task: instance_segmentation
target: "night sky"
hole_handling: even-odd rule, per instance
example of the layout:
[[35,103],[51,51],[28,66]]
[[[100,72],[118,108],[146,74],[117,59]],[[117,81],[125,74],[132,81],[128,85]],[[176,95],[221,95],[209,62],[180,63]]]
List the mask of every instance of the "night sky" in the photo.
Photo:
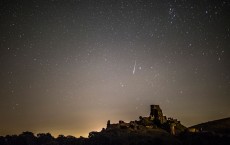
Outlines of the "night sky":
[[24,131],[31,131],[35,133],[48,132],[55,136],[59,134],[78,136],[87,136],[89,131],[98,130],[104,127],[109,119],[114,123],[120,120],[128,121],[137,119],[141,116],[148,116],[150,111],[149,104],[159,104],[166,116],[176,118],[186,126],[230,116],[230,2],[226,0],[101,0],[33,0],[28,1],[18,0],[1,0],[0,7],[0,135],[13,134],[18,134]]

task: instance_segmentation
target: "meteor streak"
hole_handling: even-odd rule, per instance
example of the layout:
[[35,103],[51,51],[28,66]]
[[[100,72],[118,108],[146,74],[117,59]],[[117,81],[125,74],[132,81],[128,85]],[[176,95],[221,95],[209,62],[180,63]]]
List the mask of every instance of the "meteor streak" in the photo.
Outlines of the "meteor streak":
[[136,65],[136,59],[135,62],[133,70],[133,75],[135,73]]

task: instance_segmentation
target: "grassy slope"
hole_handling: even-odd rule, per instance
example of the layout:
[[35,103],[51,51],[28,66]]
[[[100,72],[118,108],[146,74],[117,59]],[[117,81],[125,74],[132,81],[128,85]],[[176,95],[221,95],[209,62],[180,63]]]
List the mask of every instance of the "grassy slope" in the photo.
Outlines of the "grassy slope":
[[203,123],[189,127],[191,128],[195,128],[200,129],[201,127],[203,131],[209,131],[219,133],[230,134],[230,117],[228,118],[226,118],[217,120],[211,121],[204,123]]

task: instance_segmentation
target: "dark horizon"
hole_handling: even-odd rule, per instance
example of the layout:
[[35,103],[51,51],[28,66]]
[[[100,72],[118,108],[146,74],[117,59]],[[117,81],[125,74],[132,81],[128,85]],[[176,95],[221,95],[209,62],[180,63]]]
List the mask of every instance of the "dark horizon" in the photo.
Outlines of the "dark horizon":
[[1,118],[0,127],[0,135],[13,134],[19,134],[23,131],[30,131],[35,133],[48,132],[55,136],[59,134],[78,136],[87,136],[88,132],[94,130],[98,131],[105,126],[107,121],[116,122],[122,119],[126,121],[134,120],[140,116],[148,116],[150,104],[159,104],[166,116],[171,116],[180,120],[185,126],[189,126],[208,121],[223,118],[230,116],[230,14],[230,2],[226,0],[220,1],[203,0],[199,1],[149,0],[112,0],[108,1],[100,0],[93,1],[87,0],[70,0],[66,2],[60,0],[32,1],[14,1],[2,0],[0,6],[0,98],[0,114]]
[[[25,133],[33,133],[34,135],[34,136],[38,137],[39,134],[47,134],[47,133],[51,135],[55,138],[57,138],[63,135],[66,137],[70,136],[78,138],[85,137],[83,138],[88,138],[88,136],[90,132],[95,132],[93,131],[99,132],[106,128],[106,123],[105,123],[103,128],[102,128],[98,130],[92,130],[86,134],[82,136],[83,135],[77,136],[75,136],[71,134],[62,134],[64,133],[58,134],[54,134],[50,133],[53,131],[43,132],[34,132],[27,130],[25,130],[20,133],[16,133],[10,134],[0,135],[1,136],[12,136],[17,135],[17,136],[22,134]],[[197,125],[195,126],[199,125],[198,126],[206,123],[219,121],[222,120],[227,120],[225,119],[229,120],[230,118],[230,117],[225,117],[227,118],[221,118],[214,120],[209,120],[205,122],[201,122],[196,124],[194,124],[190,126],[186,126],[187,128]],[[118,122],[122,120],[118,120],[114,122],[113,123],[117,124],[115,123],[120,123]],[[172,116],[169,117],[174,119],[178,120],[177,119],[172,117]],[[134,120],[131,120],[127,121],[127,123],[131,121],[132,121]],[[147,116],[142,116],[145,117],[149,117]]]

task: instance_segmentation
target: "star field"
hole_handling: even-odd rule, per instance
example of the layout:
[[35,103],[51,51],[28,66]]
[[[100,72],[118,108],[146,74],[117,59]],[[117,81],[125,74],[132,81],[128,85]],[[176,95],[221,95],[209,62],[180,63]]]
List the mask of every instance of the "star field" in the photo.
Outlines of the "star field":
[[178,0],[73,0],[66,1],[56,0],[39,1],[35,0],[27,1],[16,1],[2,0],[0,4],[0,97],[0,114],[1,118],[0,127],[0,135],[13,134],[28,130],[36,133],[41,132],[49,132],[55,135],[62,134],[80,135],[87,136],[87,133],[93,130],[99,130],[105,126],[107,119],[116,122],[121,119],[127,121],[136,119],[140,115],[144,116],[149,114],[149,104],[159,104],[166,115],[177,118],[184,124],[188,126],[198,123],[230,116],[230,31],[230,2],[226,0],[218,1],[204,0],[200,1]]

